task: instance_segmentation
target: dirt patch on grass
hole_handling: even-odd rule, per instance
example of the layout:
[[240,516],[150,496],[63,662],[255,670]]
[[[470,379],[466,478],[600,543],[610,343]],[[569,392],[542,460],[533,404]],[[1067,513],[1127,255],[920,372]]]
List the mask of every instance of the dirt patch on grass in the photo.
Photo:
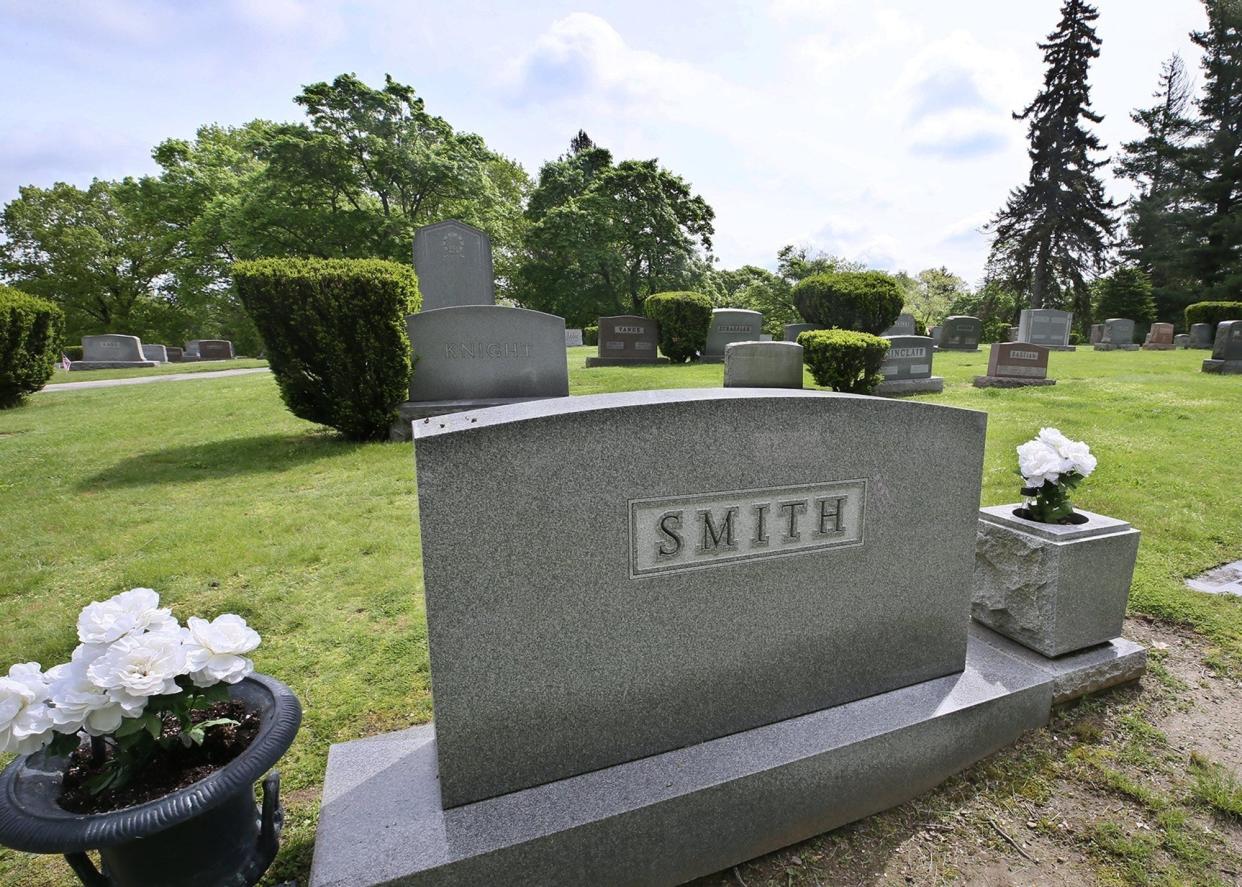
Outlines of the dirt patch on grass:
[[1197,634],[1181,628],[1140,619],[1127,621],[1125,633],[1151,650],[1151,669],[1138,685],[1116,689],[1057,709],[1050,724],[925,795],[899,807],[697,881],[694,887],[764,887],[970,884],[989,887],[1109,884],[1242,884],[1242,825],[1208,808],[1193,795],[1192,754],[1238,773],[1242,765],[1242,684],[1215,664],[1211,652]]

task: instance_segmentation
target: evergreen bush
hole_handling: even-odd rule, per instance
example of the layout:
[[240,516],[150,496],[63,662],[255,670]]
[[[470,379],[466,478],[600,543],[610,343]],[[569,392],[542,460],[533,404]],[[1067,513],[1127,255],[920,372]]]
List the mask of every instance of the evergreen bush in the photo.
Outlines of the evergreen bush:
[[888,339],[867,333],[838,329],[806,331],[799,334],[797,342],[804,348],[804,360],[818,385],[840,392],[871,394],[882,379],[880,368],[890,345]]
[[695,292],[676,291],[652,294],[644,302],[645,315],[659,323],[660,351],[674,363],[683,363],[697,357],[705,348],[712,311],[712,303],[707,296]]
[[0,408],[13,407],[23,402],[26,396],[42,388],[51,377],[60,355],[64,323],[63,311],[53,303],[0,284]]
[[1242,320],[1242,301],[1203,301],[1188,305],[1185,310],[1185,317],[1188,331],[1191,325],[1195,323],[1211,323],[1213,335],[1218,324],[1227,320]]
[[404,317],[418,310],[421,300],[414,271],[406,265],[375,259],[269,258],[235,263],[233,273],[239,296],[262,336],[265,352],[287,408],[299,417],[335,428],[351,440],[386,439],[398,405],[407,398],[412,366],[411,352]]
[[877,334],[891,327],[901,312],[903,299],[899,284],[891,276],[879,271],[829,272],[813,275],[802,280],[793,289],[794,302],[805,322],[827,327]]

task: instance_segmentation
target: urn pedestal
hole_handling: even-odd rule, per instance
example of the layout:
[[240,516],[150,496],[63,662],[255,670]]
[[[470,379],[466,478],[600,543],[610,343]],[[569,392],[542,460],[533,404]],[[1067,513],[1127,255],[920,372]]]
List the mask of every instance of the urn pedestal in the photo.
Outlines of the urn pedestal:
[[1017,504],[980,508],[971,614],[975,620],[1045,656],[1054,657],[1110,641],[1120,635],[1141,533],[1125,521],[1081,510],[1075,512],[1088,519],[1083,523],[1066,525],[1037,523],[1014,515]]

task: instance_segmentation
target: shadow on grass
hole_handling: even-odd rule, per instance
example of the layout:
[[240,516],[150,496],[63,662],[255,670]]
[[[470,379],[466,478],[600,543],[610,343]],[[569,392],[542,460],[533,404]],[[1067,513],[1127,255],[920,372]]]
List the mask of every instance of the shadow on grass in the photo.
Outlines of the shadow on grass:
[[82,490],[150,486],[192,482],[250,474],[280,472],[308,463],[352,453],[363,445],[334,435],[310,436],[271,434],[166,448],[126,458],[101,472],[82,480],[77,486]]

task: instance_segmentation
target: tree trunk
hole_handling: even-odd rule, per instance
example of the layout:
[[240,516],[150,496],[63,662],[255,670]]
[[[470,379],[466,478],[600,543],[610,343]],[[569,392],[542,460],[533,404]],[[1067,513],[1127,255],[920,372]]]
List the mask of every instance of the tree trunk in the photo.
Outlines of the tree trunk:
[[1047,285],[1048,266],[1050,245],[1047,237],[1043,237],[1040,242],[1037,254],[1036,265],[1033,277],[1033,283],[1030,304],[1030,308],[1037,309],[1044,307]]

